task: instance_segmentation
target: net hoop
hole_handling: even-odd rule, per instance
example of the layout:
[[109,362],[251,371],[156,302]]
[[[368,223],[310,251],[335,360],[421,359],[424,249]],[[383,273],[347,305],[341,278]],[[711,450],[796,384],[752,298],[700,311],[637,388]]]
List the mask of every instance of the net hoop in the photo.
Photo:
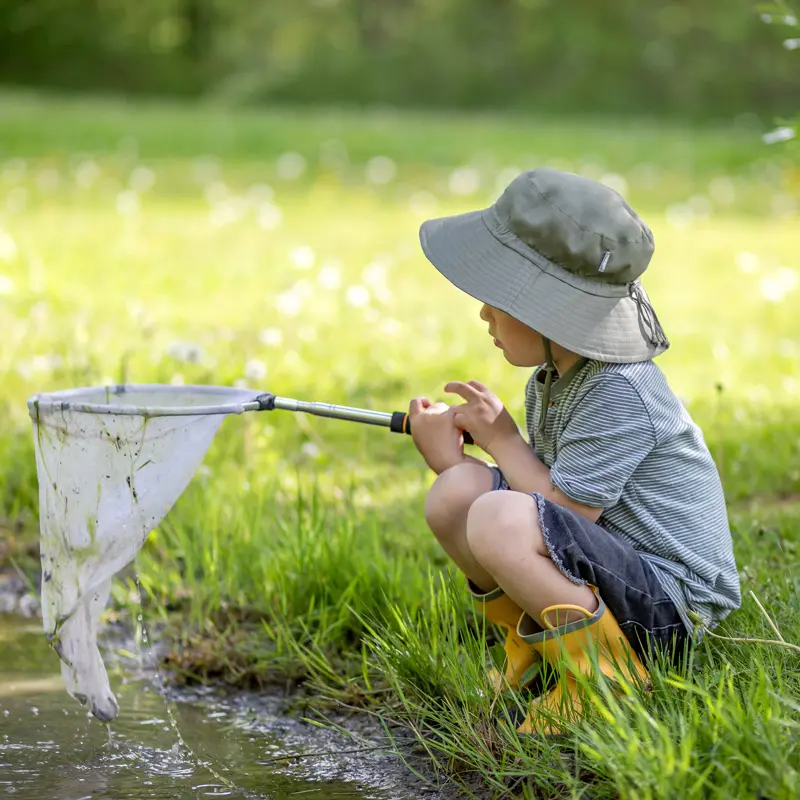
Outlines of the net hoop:
[[[252,391],[252,400],[242,403],[242,395],[250,390],[240,388],[200,385],[144,384],[119,384],[105,386],[87,387],[34,395],[27,402],[29,413],[33,421],[38,423],[42,417],[65,412],[109,415],[140,416],[144,418],[239,414],[260,408],[254,398],[260,393]],[[159,393],[165,396],[190,394],[203,398],[223,400],[228,397],[228,402],[191,405],[143,405],[111,402],[122,395],[149,394]]]

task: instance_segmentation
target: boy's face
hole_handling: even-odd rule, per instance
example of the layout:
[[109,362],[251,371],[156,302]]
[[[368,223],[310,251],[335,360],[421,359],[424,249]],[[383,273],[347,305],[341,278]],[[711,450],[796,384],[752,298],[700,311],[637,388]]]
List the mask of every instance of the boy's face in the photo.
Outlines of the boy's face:
[[512,365],[522,367],[533,367],[542,364],[546,359],[542,336],[538,333],[513,317],[491,306],[484,304],[480,312],[480,318],[489,324],[489,334],[494,338],[496,346],[502,349],[505,358]]

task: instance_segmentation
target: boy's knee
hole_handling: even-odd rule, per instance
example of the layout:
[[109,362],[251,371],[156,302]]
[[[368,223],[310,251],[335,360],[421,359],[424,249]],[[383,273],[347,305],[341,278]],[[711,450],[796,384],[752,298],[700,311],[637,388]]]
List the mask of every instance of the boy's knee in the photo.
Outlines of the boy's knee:
[[517,558],[529,547],[532,538],[536,552],[545,554],[544,545],[539,527],[535,501],[527,494],[511,491],[505,491],[485,495],[477,499],[470,508],[467,519],[467,540],[471,551],[476,559],[487,568],[494,562],[502,561],[510,557]]
[[492,474],[488,468],[475,463],[462,463],[449,468],[439,475],[429,491],[425,503],[425,518],[430,528],[437,536],[444,535],[466,521],[470,508],[477,498],[490,491],[492,486]]

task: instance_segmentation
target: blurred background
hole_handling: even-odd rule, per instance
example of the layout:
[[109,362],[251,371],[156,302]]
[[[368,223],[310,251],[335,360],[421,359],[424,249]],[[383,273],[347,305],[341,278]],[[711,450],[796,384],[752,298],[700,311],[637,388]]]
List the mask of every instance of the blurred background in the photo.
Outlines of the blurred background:
[[[545,165],[579,172],[621,191],[655,232],[656,254],[645,283],[674,346],[658,363],[704,429],[732,501],[760,494],[783,497],[800,491],[800,314],[800,159],[793,120],[800,104],[800,28],[790,5],[726,0],[638,3],[631,0],[405,0],[275,0],[259,3],[230,0],[6,0],[0,6],[0,432],[0,517],[19,540],[35,543],[36,481],[25,399],[36,392],[109,382],[244,384],[292,397],[395,410],[419,393],[442,399],[449,378],[481,378],[497,391],[522,423],[524,375],[499,359],[472,300],[451,288],[422,257],[416,232],[423,219],[488,206],[519,171]],[[310,476],[329,497],[349,496],[388,515],[408,511],[421,533],[421,493],[429,480],[410,442],[344,424],[276,414],[228,422],[198,481],[210,491],[190,501],[236,505],[252,491],[293,493]]]
[[6,0],[0,9],[0,80],[6,83],[74,90],[186,97],[210,96],[220,100],[250,103],[363,104],[434,108],[508,108],[558,112],[647,113],[731,119],[743,113],[771,117],[788,113],[798,97],[797,60],[786,56],[783,31],[758,22],[758,13],[779,15],[792,12],[744,0],[662,1],[649,4],[646,12],[634,0],[569,0],[504,0],[490,5],[480,0],[281,0],[256,3],[239,0],[29,0]]

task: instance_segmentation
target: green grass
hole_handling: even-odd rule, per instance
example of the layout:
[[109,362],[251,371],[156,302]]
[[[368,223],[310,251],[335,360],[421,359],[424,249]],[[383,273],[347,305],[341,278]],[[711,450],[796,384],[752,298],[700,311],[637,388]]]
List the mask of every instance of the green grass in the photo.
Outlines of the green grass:
[[[800,642],[798,586],[800,503],[800,318],[797,314],[800,227],[794,201],[800,177],[793,151],[769,149],[753,130],[694,129],[610,120],[274,110],[263,112],[5,95],[0,100],[0,403],[0,512],[17,561],[33,570],[37,489],[26,397],[36,392],[112,381],[246,383],[284,395],[394,411],[418,393],[440,398],[447,379],[479,378],[495,389],[522,423],[524,374],[502,362],[487,336],[476,305],[440,278],[419,252],[416,228],[427,215],[453,213],[492,202],[502,170],[548,163],[619,181],[655,231],[657,250],[646,284],[674,346],[659,362],[707,436],[728,496],[745,601],[719,633],[738,637],[775,638],[749,591],[759,598],[788,642]],[[788,647],[706,639],[689,675],[654,669],[656,690],[575,727],[567,744],[558,747],[519,738],[498,720],[516,701],[489,697],[483,678],[488,645],[460,584],[422,520],[422,501],[431,479],[409,440],[375,429],[275,412],[226,420],[202,471],[142,551],[138,564],[150,614],[162,614],[175,632],[175,676],[300,685],[298,709],[351,706],[400,722],[447,774],[527,797],[793,797],[798,793],[798,658]],[[365,167],[378,155],[371,171],[395,167],[388,183],[369,182]],[[302,156],[303,175],[287,176],[288,151]]]

